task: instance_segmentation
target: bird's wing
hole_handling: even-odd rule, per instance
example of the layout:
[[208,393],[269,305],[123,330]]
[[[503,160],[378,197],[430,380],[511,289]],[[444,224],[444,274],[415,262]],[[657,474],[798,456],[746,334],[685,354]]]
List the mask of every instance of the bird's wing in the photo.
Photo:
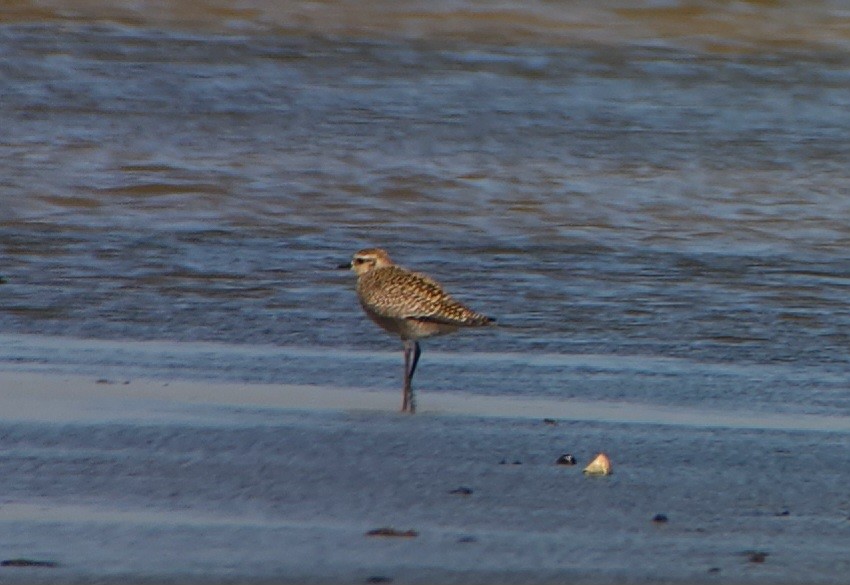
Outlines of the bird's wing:
[[397,266],[380,269],[364,276],[361,289],[361,301],[374,313],[386,317],[460,326],[487,323],[490,319],[471,310],[448,295],[436,281],[423,274],[409,271]]
[[416,273],[421,280],[417,288],[419,293],[414,295],[416,302],[412,304],[411,309],[404,317],[408,319],[438,324],[460,326],[486,324],[494,320],[474,311],[445,293],[438,283],[426,276]]

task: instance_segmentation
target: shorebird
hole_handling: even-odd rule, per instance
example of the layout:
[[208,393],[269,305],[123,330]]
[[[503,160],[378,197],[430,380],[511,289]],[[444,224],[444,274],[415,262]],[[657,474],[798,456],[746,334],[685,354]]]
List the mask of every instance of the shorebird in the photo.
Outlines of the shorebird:
[[411,271],[394,264],[385,250],[377,248],[367,248],[355,253],[351,262],[340,266],[354,271],[357,276],[356,292],[363,310],[379,326],[388,332],[399,336],[403,343],[404,359],[404,372],[402,412],[415,413],[416,405],[411,383],[421,352],[419,339],[450,333],[462,328],[488,325],[496,320],[470,309],[447,294],[438,283],[426,275]]

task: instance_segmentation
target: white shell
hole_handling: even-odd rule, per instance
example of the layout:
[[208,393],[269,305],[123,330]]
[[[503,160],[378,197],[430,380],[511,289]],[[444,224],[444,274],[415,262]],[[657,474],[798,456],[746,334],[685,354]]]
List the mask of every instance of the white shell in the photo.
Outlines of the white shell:
[[607,455],[600,453],[584,468],[583,473],[590,475],[610,475],[613,471],[611,462]]

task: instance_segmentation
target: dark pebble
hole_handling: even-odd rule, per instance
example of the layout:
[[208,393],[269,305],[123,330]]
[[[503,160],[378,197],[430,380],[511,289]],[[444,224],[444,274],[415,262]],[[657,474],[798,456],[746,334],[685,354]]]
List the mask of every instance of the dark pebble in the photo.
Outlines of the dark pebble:
[[101,379],[97,379],[96,382],[98,384],[112,384],[113,382],[108,379],[104,378],[99,378]]
[[366,579],[366,583],[374,584],[383,583],[392,583],[393,579],[389,577],[381,576],[372,576]]
[[513,465],[520,465],[523,463],[519,460],[514,460],[513,463]]
[[461,486],[461,487],[454,489],[449,492],[450,494],[467,496],[472,494],[473,490],[472,489],[467,487]]
[[790,516],[790,511],[786,509],[787,510],[782,510],[775,515],[781,517]]
[[476,538],[472,536],[462,536],[464,537],[460,537],[457,541],[459,543],[472,543],[477,542]]
[[556,464],[559,465],[576,465],[577,461],[575,457],[571,454],[563,454],[557,459]]
[[752,563],[764,563],[769,553],[760,551],[747,551],[746,553],[748,561]]
[[708,569],[708,573],[712,574],[716,574],[721,572],[721,569],[718,567],[712,567]]
[[652,522],[657,523],[664,523],[668,522],[668,517],[664,514],[659,514],[661,513],[657,514],[652,518]]
[[57,562],[49,561],[43,561],[27,559],[9,559],[7,560],[0,561],[0,566],[5,567],[42,567],[53,568],[58,566]]
[[548,418],[544,418],[543,422],[547,425],[556,426],[558,425],[558,421],[554,419]]
[[413,530],[401,531],[388,527],[384,527],[382,528],[374,529],[367,532],[366,535],[369,536],[396,537],[412,538],[418,536],[417,532]]

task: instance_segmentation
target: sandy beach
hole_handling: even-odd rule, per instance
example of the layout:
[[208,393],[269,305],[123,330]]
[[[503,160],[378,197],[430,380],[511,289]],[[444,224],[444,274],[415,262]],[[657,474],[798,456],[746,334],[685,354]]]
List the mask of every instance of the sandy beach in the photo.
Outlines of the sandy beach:
[[[850,429],[844,417],[762,415],[681,408],[422,392],[419,415],[397,414],[398,391],[223,382],[32,371],[6,363],[0,374],[0,559],[48,562],[51,566],[3,566],[0,571],[3,583],[137,582],[420,583],[842,583],[850,570],[850,504],[847,499],[846,456]],[[599,451],[610,455],[615,473],[606,477],[587,477],[581,470]],[[370,536],[366,533],[385,527],[416,536]],[[574,467],[554,464],[566,452],[578,458]]]

